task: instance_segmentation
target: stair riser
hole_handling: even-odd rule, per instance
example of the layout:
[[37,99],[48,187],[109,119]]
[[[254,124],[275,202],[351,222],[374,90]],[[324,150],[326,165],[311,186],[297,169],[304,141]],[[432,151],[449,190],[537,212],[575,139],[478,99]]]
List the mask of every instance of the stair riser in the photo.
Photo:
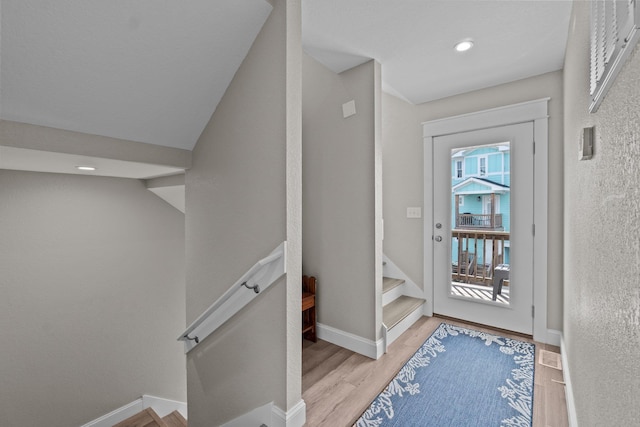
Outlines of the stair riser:
[[406,283],[404,283],[400,285],[383,294],[382,301],[383,306],[384,306],[390,303],[401,296],[405,294],[406,288]]
[[421,304],[406,317],[392,328],[387,330],[386,337],[386,345],[387,347],[397,339],[401,335],[423,316],[424,304]]

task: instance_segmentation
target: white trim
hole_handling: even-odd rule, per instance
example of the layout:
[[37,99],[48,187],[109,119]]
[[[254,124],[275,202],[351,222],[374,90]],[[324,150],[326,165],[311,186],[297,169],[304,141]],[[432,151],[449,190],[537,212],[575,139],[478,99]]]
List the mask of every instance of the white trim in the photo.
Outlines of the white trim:
[[381,328],[381,332],[383,344],[382,352],[386,354],[388,350],[388,345],[387,341],[388,337],[388,330],[386,326],[385,326],[383,322]]
[[[550,97],[491,109],[431,121],[423,122],[424,151],[423,180],[428,183],[431,179],[433,156],[432,148],[434,138],[452,134],[528,122],[534,122],[535,155],[534,160],[534,220],[536,231],[534,241],[534,284],[533,302],[536,314],[533,320],[533,336],[536,341],[545,342],[547,333],[547,277],[548,227],[547,220],[548,198],[548,103]],[[425,309],[425,314],[431,316],[433,312],[433,295],[434,291],[433,276],[433,185],[424,185],[424,205],[431,204],[431,209],[424,209],[424,261],[425,295],[429,296]]]
[[[272,412],[272,424],[266,424],[270,427],[302,427],[306,421],[306,403],[302,399],[288,411],[286,412],[275,405],[273,405]],[[237,427],[244,427],[250,424],[245,424]]]
[[[269,254],[255,264],[189,326],[176,340],[184,342],[185,353],[189,352],[250,302],[257,297],[286,273],[287,242],[285,240]],[[249,286],[256,286],[258,292],[244,287],[245,283]],[[198,339],[197,343],[194,338]]]
[[286,412],[271,402],[260,407],[254,409],[236,418],[221,425],[220,427],[241,427],[266,425],[269,427],[302,427],[306,421],[306,404],[302,399],[287,412]]
[[221,425],[220,427],[234,427],[259,426],[263,424],[270,426],[273,425],[272,420],[275,406],[272,401],[270,403],[254,409],[236,418]]
[[187,419],[187,403],[176,401],[148,395],[144,395],[130,403],[123,406],[90,422],[83,425],[80,427],[110,427],[148,408],[152,408],[161,418],[176,410],[177,410]]
[[376,341],[369,340],[348,332],[343,331],[317,322],[317,337],[321,339],[373,359],[377,359],[384,354],[384,339],[382,338]]
[[488,191],[498,193],[503,193],[510,192],[510,187],[502,184],[491,183],[486,181],[480,177],[472,176],[474,177],[469,177],[452,187],[452,192],[457,192],[460,188],[472,183],[486,186],[488,190],[478,190],[461,193],[457,194],[486,194]]
[[501,107],[434,120],[423,122],[423,138],[430,138],[474,130],[479,130],[494,127],[531,121],[542,118],[548,118],[547,104],[550,99],[549,97]]
[[[533,339],[541,341],[547,336],[547,300],[548,284],[547,280],[548,228],[548,121],[547,116],[534,120],[534,142],[535,146],[534,165],[534,219],[535,229],[533,262],[534,266],[533,273],[533,303],[535,307],[535,315],[533,325]],[[545,101],[545,111],[548,103]]]
[[142,404],[142,397],[113,411],[83,425],[80,427],[111,427],[116,424],[140,412],[145,409]]
[[[486,177],[488,174],[488,155],[484,154],[486,155],[480,155],[476,156],[477,158],[477,176],[480,177]],[[484,160],[484,173],[482,173],[482,167],[481,169],[482,164],[482,160]]]
[[561,353],[563,372],[563,376],[565,384],[565,396],[567,408],[569,427],[578,427],[577,416],[572,385],[568,360],[567,350],[563,334],[561,334]]
[[391,260],[383,253],[383,260],[385,263],[383,269],[385,277],[390,277],[404,280],[404,284],[397,287],[402,288],[403,295],[410,296],[416,298],[426,299],[424,291]]
[[[423,285],[426,302],[424,305],[424,316],[433,317],[433,302],[434,292],[433,269],[433,233],[434,229],[433,218],[434,214],[433,209],[433,185],[428,185],[424,184],[424,191],[423,206],[424,204],[423,215],[424,220],[423,227],[423,249],[424,283]],[[432,181],[433,149],[433,136],[425,136],[424,141],[423,158],[423,182],[426,183]]]
[[162,418],[176,410],[180,412],[182,416],[186,419],[188,419],[187,404],[183,402],[167,399],[149,395],[143,395],[142,398],[143,404],[143,408],[151,408]]
[[423,303],[410,314],[392,328],[387,330],[386,337],[386,343],[387,349],[389,345],[390,345],[407,330],[423,316]]
[[[465,162],[465,157],[461,158],[463,159],[454,159],[455,166],[454,171],[453,178],[456,179],[464,179],[465,175],[465,166],[464,168]],[[458,177],[458,163],[461,165],[460,170],[461,176]]]

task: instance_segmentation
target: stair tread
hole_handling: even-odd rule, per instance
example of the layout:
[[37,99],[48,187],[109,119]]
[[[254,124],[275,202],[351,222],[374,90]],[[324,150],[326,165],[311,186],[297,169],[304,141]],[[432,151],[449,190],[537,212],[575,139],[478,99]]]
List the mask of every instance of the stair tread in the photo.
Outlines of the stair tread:
[[162,418],[165,423],[166,423],[167,427],[187,427],[187,422],[180,412],[176,410]]
[[426,300],[403,295],[383,307],[383,322],[389,330],[394,327],[415,310],[423,304]]
[[166,423],[161,419],[153,409],[147,408],[140,412],[117,424],[112,427],[168,427]]
[[405,282],[403,279],[399,279],[387,277],[383,277],[383,293],[389,292],[389,291],[402,284]]

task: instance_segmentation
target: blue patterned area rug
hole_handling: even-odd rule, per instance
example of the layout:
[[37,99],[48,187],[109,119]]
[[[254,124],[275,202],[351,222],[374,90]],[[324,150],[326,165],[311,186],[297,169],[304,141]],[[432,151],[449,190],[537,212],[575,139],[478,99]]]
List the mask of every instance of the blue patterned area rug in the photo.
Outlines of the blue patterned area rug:
[[532,420],[535,349],[534,344],[442,323],[418,350],[354,425],[358,427],[400,426],[441,427],[451,426],[480,427],[504,426],[531,427]]

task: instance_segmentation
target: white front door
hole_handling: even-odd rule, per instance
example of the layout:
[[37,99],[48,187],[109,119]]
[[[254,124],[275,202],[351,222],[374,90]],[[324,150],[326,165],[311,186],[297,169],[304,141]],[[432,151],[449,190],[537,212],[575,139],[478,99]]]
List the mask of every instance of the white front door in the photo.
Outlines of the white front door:
[[[434,313],[526,334],[533,334],[533,249],[534,197],[533,122],[523,123],[437,137],[433,138],[433,239]],[[455,230],[455,196],[452,191],[453,185],[460,183],[452,158],[468,157],[468,165],[480,164],[471,158],[476,152],[485,168],[477,168],[477,177],[482,179],[470,184],[466,189],[467,194],[474,191],[481,196],[465,197],[464,213],[466,220],[459,223],[464,225]],[[501,202],[499,218],[490,219],[487,214],[486,195],[482,195],[484,184],[504,191]],[[503,278],[502,294],[493,300],[493,280],[496,276]],[[510,161],[506,163],[491,160],[492,151],[503,156],[508,152]],[[465,180],[474,174],[471,167],[465,170]],[[505,182],[496,182],[498,175]]]

